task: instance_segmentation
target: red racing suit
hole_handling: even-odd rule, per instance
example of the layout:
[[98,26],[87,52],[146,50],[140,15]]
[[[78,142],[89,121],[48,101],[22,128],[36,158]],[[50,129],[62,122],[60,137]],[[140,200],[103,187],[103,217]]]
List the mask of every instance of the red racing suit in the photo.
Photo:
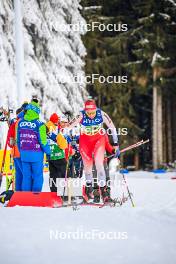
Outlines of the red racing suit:
[[104,123],[108,127],[109,131],[113,137],[113,141],[117,146],[118,140],[116,129],[112,121],[106,113],[99,109],[96,110],[96,115],[93,119],[89,118],[85,111],[83,110],[78,117],[73,120],[68,128],[73,129],[76,125],[80,124],[81,128],[79,144],[80,152],[83,160],[86,182],[91,183],[93,180],[93,172],[92,174],[93,161],[94,159],[98,177],[98,185],[103,188],[106,184],[106,176],[104,168],[104,157],[105,149],[107,145],[107,132],[104,130],[103,125]]

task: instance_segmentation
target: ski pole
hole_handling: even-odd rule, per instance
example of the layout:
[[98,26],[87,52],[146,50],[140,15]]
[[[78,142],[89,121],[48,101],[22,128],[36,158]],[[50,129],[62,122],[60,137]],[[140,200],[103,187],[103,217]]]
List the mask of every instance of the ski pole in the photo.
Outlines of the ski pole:
[[[2,178],[4,169],[6,156],[8,141],[8,134],[7,132],[6,144],[5,142],[5,147],[3,155],[1,167],[0,172],[0,188],[2,183]],[[14,110],[8,109],[8,111],[7,111],[2,108],[0,110],[2,111],[5,117],[4,117],[2,121],[7,121],[8,127],[10,127],[10,119],[9,121],[10,117],[10,113],[14,112],[12,111]]]
[[138,142],[125,148],[121,150],[122,153],[128,150],[133,149],[142,145],[144,141],[142,140]]
[[66,184],[68,177],[69,161],[70,153],[70,144],[68,144],[68,158],[66,166],[65,179],[64,188],[63,192],[62,199],[64,199],[65,195]]
[[[142,140],[136,143],[125,148],[121,150],[120,149],[120,153],[123,153],[129,150],[136,148],[149,142],[149,139],[145,140],[146,141]],[[113,153],[112,155],[111,155],[107,157],[108,159],[115,156],[114,155]]]
[[144,141],[142,139],[142,141],[128,147],[121,150],[120,152],[122,153],[129,150],[136,148],[149,142],[149,139],[148,139]]
[[0,172],[0,188],[2,183],[2,178],[5,164],[7,149],[8,139],[8,135],[7,133],[6,143],[5,144],[5,148],[3,154],[2,162]]
[[123,172],[121,171],[119,172],[122,174],[124,182],[125,183],[128,194],[131,201],[132,207],[135,207],[135,205],[132,198],[131,194],[129,190],[125,176]]

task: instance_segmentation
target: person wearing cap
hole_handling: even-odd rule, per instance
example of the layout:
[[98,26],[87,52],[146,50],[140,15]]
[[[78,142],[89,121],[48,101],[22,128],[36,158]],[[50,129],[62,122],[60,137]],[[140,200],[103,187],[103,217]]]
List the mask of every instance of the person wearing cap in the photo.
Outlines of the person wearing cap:
[[[85,195],[85,200],[89,200],[89,199],[93,198],[97,201],[101,194],[104,201],[110,200],[110,196],[107,190],[106,181],[106,176],[104,168],[104,157],[106,141],[106,133],[103,129],[103,123],[111,130],[113,139],[113,145],[114,151],[118,150],[118,139],[116,129],[112,121],[108,115],[103,111],[97,107],[95,101],[90,99],[85,102],[84,110],[81,111],[79,116],[73,120],[70,124],[68,128],[73,129],[79,123],[81,127],[80,142],[80,151],[83,161],[86,180]],[[97,169],[98,183],[100,192],[96,193],[93,193],[93,189],[92,185],[93,181],[93,175],[92,171],[93,165],[93,160],[95,161],[96,171]]]
[[24,112],[22,108],[18,108],[16,112],[16,118],[12,119],[10,125],[8,132],[7,139],[7,143],[8,145],[11,149],[11,155],[14,161],[15,173],[15,190],[17,191],[21,191],[22,181],[23,175],[22,170],[22,166],[19,149],[18,148],[16,140],[16,129],[20,120],[20,118],[24,116]]
[[50,148],[47,142],[46,127],[44,123],[39,120],[40,109],[39,104],[37,98],[33,98],[31,102],[27,105],[26,110],[26,114],[25,112],[24,118],[20,119],[17,129],[17,142],[20,153],[22,164],[23,174],[22,187],[22,191],[30,191],[39,192],[42,190],[43,182],[43,165],[44,153],[50,156]]
[[74,148],[73,148],[71,143],[72,141],[70,132],[67,127],[68,127],[69,124],[68,119],[65,115],[62,115],[60,121],[60,131],[67,141],[68,145],[68,146],[65,150],[65,157],[67,161],[75,154],[75,152]]
[[61,118],[60,127],[60,129],[64,136],[67,140],[68,144],[68,146],[65,150],[65,156],[68,163],[69,161],[69,165],[68,168],[69,168],[68,172],[68,176],[72,178],[76,177],[80,177],[81,179],[83,172],[83,165],[82,158],[79,151],[79,135],[71,133],[74,131],[69,131],[69,129],[67,128],[69,124],[68,119],[64,114]]
[[25,113],[28,103],[26,102],[24,102],[20,108],[16,110],[16,118],[12,119],[10,123],[10,126],[8,131],[7,142],[8,145],[11,149],[11,155],[14,161],[15,173],[15,191],[21,191],[22,189],[22,178],[23,180],[22,166],[19,149],[18,150],[17,141],[17,130],[18,124],[21,118],[24,118]]
[[66,167],[65,150],[68,146],[67,141],[64,137],[60,132],[58,128],[58,124],[60,120],[60,119],[56,113],[53,113],[50,117],[50,119],[46,124],[48,132],[47,131],[48,139],[48,143],[50,147],[51,153],[49,160],[48,159],[49,165],[49,184],[51,192],[57,192],[57,179],[60,178],[64,178],[65,176]]

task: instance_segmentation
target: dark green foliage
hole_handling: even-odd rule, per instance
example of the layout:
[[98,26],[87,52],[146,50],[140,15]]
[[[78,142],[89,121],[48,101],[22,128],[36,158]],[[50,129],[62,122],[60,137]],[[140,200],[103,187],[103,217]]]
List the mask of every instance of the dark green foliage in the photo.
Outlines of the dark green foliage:
[[105,24],[112,23],[123,23],[128,25],[128,32],[101,32],[97,30],[86,34],[83,40],[87,49],[86,66],[86,74],[98,73],[105,76],[114,75],[128,75],[128,84],[101,84],[97,82],[93,85],[87,85],[88,92],[97,100],[98,104],[111,116],[117,127],[127,127],[129,132],[128,136],[120,136],[121,144],[130,144],[136,139],[152,137],[152,88],[154,84],[153,79],[153,72],[154,68],[159,69],[156,82],[162,89],[163,93],[167,97],[175,93],[176,89],[176,1],[172,0],[113,0],[91,1],[81,0],[82,7],[95,6],[102,6],[97,9],[83,9],[83,14],[87,22],[98,21]]

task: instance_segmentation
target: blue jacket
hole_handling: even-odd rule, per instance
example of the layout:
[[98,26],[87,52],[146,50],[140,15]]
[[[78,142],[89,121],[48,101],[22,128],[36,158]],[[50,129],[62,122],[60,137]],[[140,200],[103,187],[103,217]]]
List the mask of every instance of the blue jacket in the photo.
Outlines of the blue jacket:
[[18,124],[17,135],[17,142],[19,150],[20,150],[21,160],[25,162],[37,162],[43,160],[44,156],[44,152],[48,155],[50,155],[50,148],[47,142],[46,130],[46,126],[43,122],[39,121],[39,114],[35,111],[35,107],[30,108],[30,105],[28,109],[28,110],[24,117],[20,120]]

